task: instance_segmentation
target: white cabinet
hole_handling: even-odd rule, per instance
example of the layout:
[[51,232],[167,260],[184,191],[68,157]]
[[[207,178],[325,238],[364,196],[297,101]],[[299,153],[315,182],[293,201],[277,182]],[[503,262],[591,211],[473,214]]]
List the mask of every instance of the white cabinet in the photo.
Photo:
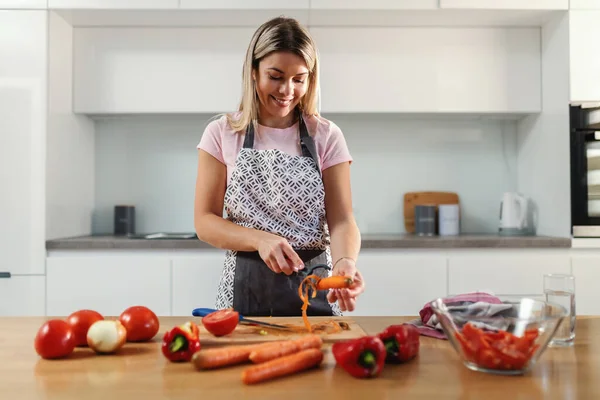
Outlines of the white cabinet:
[[5,9],[47,9],[47,0],[0,0],[0,10]]
[[381,250],[363,249],[356,264],[365,280],[365,292],[358,297],[355,311],[343,313],[349,316],[355,315],[362,316],[412,316],[417,315],[421,308],[428,302],[438,297],[446,296],[447,286],[446,257],[443,253],[429,255],[424,252],[407,252],[399,250]]
[[207,250],[200,255],[186,256],[177,256],[172,259],[172,286],[171,290],[172,302],[172,316],[191,316],[193,309],[202,307],[215,308],[215,302],[221,273],[225,257],[225,252],[216,250]]
[[449,112],[486,113],[535,112],[541,109],[540,40],[540,29],[520,28],[468,28],[327,28],[310,28],[319,47],[321,58],[321,88],[322,112]]
[[440,0],[440,8],[471,9],[495,9],[546,10],[569,10],[569,0]]
[[571,273],[569,253],[565,251],[554,251],[550,249],[538,250],[519,250],[497,251],[489,250],[457,252],[450,254],[448,260],[449,294],[453,295],[475,291],[490,290],[497,296],[541,296],[543,292],[543,275],[547,273]]
[[600,255],[596,251],[595,254],[582,254],[574,255],[572,259],[572,271],[575,279],[576,315],[600,315],[600,293],[598,289],[600,280]]
[[45,257],[45,172],[46,98],[47,24],[46,11],[14,11],[0,11],[0,187],[2,191],[0,198],[0,219],[2,226],[0,233],[0,272],[9,272],[13,274],[43,274]]
[[47,258],[47,315],[52,316],[65,316],[79,309],[93,309],[106,316],[117,316],[128,307],[138,305],[147,306],[159,316],[167,316],[171,315],[170,298],[171,283],[170,262],[169,257],[149,255],[136,256],[104,255],[53,257]]
[[310,4],[310,8],[316,10],[391,10],[414,9],[434,9],[438,8],[438,0],[372,0],[368,1],[360,0],[311,0]]
[[48,7],[51,9],[177,9],[179,5],[179,0],[48,0]]
[[593,9],[600,10],[600,0],[570,0],[570,9]]
[[118,28],[111,29],[89,28],[76,33],[74,41],[74,112],[79,113],[171,113],[198,112],[210,113],[227,112],[237,109],[241,94],[241,73],[246,50],[255,28],[182,28],[164,29],[140,28],[136,29]]
[[9,278],[0,279],[0,317],[11,316],[45,316],[45,277],[40,275],[35,276],[13,276]]
[[265,9],[307,9],[309,6],[309,0],[254,0],[250,1],[246,0],[180,0],[180,8],[185,9],[246,9],[250,10]]
[[571,88],[570,98],[571,102],[584,102],[589,101],[594,102],[600,100],[600,26],[600,11],[588,10],[590,11],[570,11],[570,90]]

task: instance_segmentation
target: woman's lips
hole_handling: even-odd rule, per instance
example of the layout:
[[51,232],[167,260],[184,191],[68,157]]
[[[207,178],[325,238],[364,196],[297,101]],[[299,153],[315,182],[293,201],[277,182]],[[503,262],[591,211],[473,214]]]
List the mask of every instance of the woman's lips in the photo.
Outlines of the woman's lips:
[[293,100],[293,98],[289,99],[282,98],[278,98],[274,96],[271,95],[271,98],[274,100],[275,104],[281,107],[288,107],[291,103]]

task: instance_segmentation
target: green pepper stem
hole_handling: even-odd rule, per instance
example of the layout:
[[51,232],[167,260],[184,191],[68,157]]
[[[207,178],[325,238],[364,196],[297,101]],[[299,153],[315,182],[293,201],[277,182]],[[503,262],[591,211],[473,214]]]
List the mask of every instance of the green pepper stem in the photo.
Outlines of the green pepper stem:
[[375,355],[372,351],[368,350],[364,352],[363,352],[359,358],[359,364],[365,368],[372,369],[376,366],[376,357]]
[[394,338],[390,338],[392,339],[385,340],[384,343],[386,350],[387,354],[397,354],[399,351],[399,346],[397,340]]
[[176,335],[169,347],[170,352],[175,352],[183,350],[187,348],[188,343],[186,339],[181,335]]

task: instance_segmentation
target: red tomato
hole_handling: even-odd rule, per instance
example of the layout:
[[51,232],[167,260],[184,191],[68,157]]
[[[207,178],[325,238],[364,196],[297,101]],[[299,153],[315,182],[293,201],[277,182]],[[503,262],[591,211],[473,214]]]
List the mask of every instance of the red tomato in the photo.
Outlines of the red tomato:
[[104,318],[101,314],[93,310],[89,310],[80,310],[73,313],[67,317],[66,321],[71,327],[73,331],[76,346],[80,346],[82,347],[87,346],[87,333],[90,326],[95,322],[99,320],[103,320]]
[[219,310],[211,313],[202,318],[202,323],[207,330],[212,334],[216,336],[223,336],[232,332],[236,327],[239,321],[239,313],[233,310],[227,309]]
[[148,308],[143,306],[133,306],[128,308],[120,315],[119,320],[126,329],[128,342],[139,342],[148,341],[154,337],[158,333],[159,327],[159,320],[155,313]]
[[52,359],[65,357],[72,353],[75,347],[75,338],[71,326],[64,320],[53,319],[46,322],[41,326],[36,335],[34,342],[34,346],[37,353],[43,358],[48,359]]

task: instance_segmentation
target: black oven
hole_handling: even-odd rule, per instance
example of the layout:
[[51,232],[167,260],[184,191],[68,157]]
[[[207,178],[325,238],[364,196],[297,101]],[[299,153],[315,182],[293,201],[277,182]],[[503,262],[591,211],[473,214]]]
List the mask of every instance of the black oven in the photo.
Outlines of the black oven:
[[579,106],[570,106],[570,133],[571,183],[571,213],[572,235],[576,237],[600,237],[600,108],[588,108]]

